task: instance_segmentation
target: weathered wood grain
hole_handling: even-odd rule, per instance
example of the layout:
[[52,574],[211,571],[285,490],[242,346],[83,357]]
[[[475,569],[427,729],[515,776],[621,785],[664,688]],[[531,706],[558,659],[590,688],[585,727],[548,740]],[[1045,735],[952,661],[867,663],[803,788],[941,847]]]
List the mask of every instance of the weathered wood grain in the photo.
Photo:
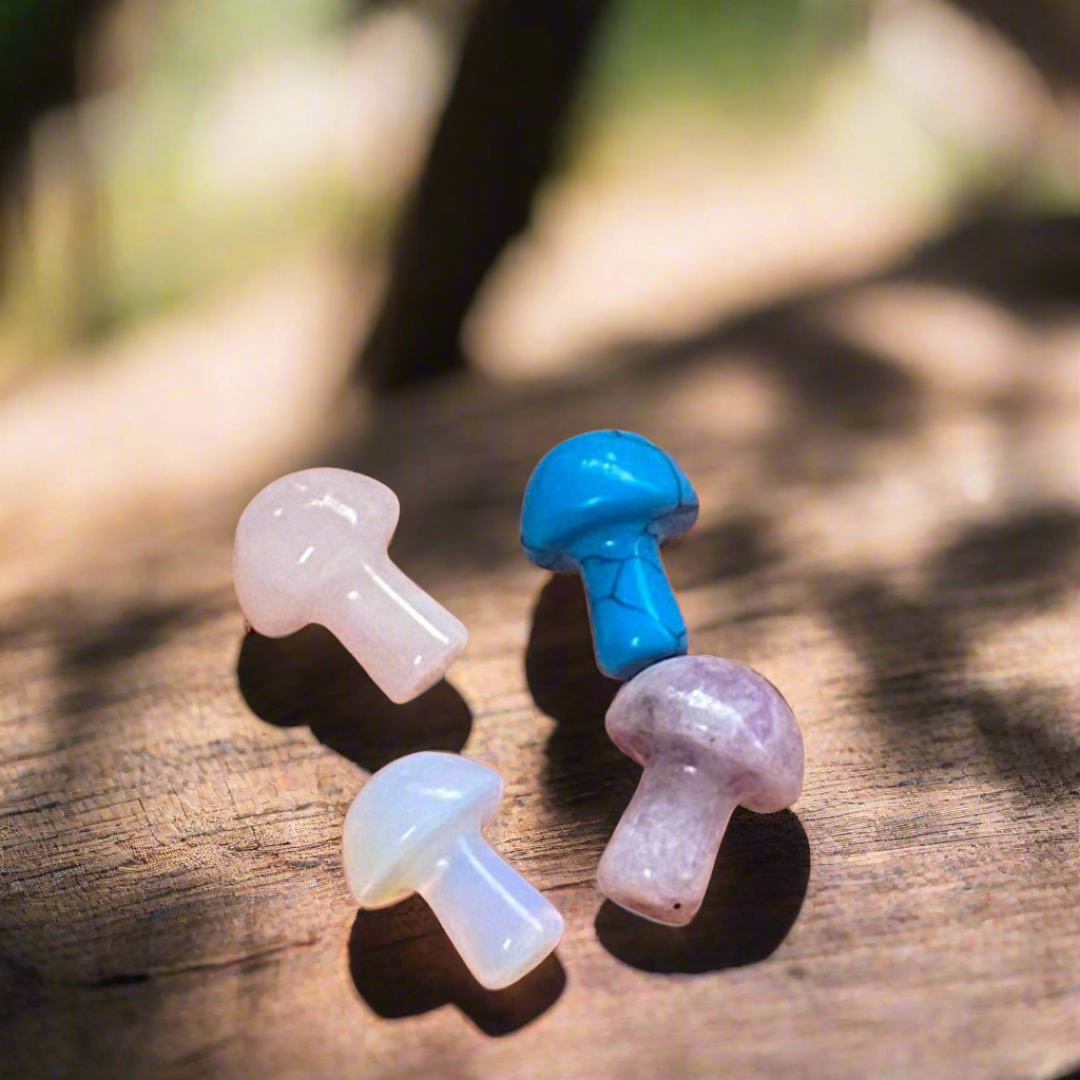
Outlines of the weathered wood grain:
[[[404,507],[394,558],[470,625],[471,645],[446,682],[406,707],[391,706],[328,634],[313,628],[281,642],[246,636],[229,587],[229,531],[245,492],[217,513],[148,540],[133,523],[131,550],[93,554],[49,595],[24,596],[0,610],[0,1072],[14,1077],[564,1077],[1051,1078],[1080,1064],[1080,462],[1059,451],[1080,429],[1074,372],[1059,364],[1010,376],[1003,395],[955,371],[875,352],[816,313],[791,308],[623,363],[597,361],[574,381],[505,389],[468,381],[387,401],[361,439],[342,438],[322,459],[363,469],[399,490]],[[539,573],[518,554],[516,520],[523,483],[540,453],[574,431],[613,424],[639,430],[674,451],[701,493],[702,522],[666,555],[690,627],[693,650],[743,658],[781,686],[803,723],[808,761],[805,794],[792,813],[735,816],[704,911],[686,931],[661,930],[607,904],[594,885],[597,859],[636,781],[635,768],[608,744],[601,721],[614,687],[595,674],[579,585]],[[343,887],[338,847],[343,813],[368,771],[411,749],[465,750],[502,771],[509,791],[493,839],[566,915],[567,934],[555,957],[519,986],[496,995],[475,986],[420,900],[359,915]]]

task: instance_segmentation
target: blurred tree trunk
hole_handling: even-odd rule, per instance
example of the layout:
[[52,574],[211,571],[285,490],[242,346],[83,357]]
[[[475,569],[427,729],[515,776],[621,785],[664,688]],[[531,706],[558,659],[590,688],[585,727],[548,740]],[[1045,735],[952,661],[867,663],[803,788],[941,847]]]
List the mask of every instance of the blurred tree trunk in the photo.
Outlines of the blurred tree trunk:
[[991,26],[1017,47],[1042,74],[1052,86],[1058,89],[1080,87],[1080,4],[1075,0],[952,0],[959,9]]
[[527,225],[534,194],[549,167],[565,115],[595,30],[608,0],[551,0],[538,4],[509,0],[479,0],[471,17],[456,77],[415,191],[403,217],[394,253],[387,296],[375,328],[360,358],[359,376],[381,390],[456,369],[464,364],[459,344],[460,326],[481,283],[507,242]]
[[[80,86],[81,51],[86,34],[112,0],[1,0],[0,5],[0,182],[5,194],[13,193],[18,205],[22,204],[26,153],[29,134],[34,123],[43,113],[75,100]],[[0,213],[0,275],[6,266],[5,252],[12,238],[5,230],[13,225],[12,215]]]

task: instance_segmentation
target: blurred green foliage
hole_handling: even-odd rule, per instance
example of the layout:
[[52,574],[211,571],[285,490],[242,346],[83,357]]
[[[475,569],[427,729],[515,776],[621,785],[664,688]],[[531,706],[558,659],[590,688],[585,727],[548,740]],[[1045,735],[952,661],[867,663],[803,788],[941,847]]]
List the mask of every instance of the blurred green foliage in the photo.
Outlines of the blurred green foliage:
[[[208,147],[224,152],[212,129],[259,61],[294,57],[333,41],[357,6],[353,0],[123,0],[142,24],[133,51],[123,59],[128,78],[97,101],[76,102],[75,53],[87,56],[85,34],[92,21],[64,24],[69,40],[41,53],[41,42],[60,31],[60,15],[74,19],[82,0],[0,0],[0,55],[7,60],[6,79],[13,95],[29,95],[47,74],[55,84],[61,67],[70,87],[39,95],[38,113],[67,103],[72,123],[66,124],[68,147],[56,154],[56,136],[35,152],[30,173],[21,251],[6,254],[12,268],[0,312],[0,355],[5,331],[14,325],[23,351],[46,355],[77,341],[101,337],[151,312],[180,303],[276,259],[299,254],[330,233],[345,237],[387,215],[381,206],[377,214],[332,169],[270,178],[248,193],[206,175]],[[252,128],[274,124],[245,104]],[[41,57],[56,68],[56,73],[34,71]]]
[[[16,263],[0,308],[0,355],[11,327],[46,353],[97,336],[249,273],[253,268],[331,243],[374,249],[385,244],[403,190],[377,182],[386,157],[378,149],[369,175],[343,171],[330,154],[314,168],[280,168],[265,139],[302,138],[307,112],[281,109],[281,94],[259,114],[259,64],[281,61],[287,86],[295,71],[301,96],[314,66],[335,64],[334,47],[369,10],[361,0],[121,0],[142,22],[138,43],[124,65],[126,80],[72,113],[75,151],[58,158],[35,175],[26,254]],[[562,167],[588,166],[587,142],[612,122],[655,109],[703,109],[754,129],[807,115],[821,78],[861,42],[872,0],[614,0],[601,29],[579,98]],[[0,135],[4,104],[26,120],[34,104],[18,87],[43,86],[42,107],[51,108],[74,90],[74,67],[59,37],[84,32],[94,0],[0,0]],[[470,6],[439,4],[431,16],[449,54],[456,45],[452,13],[463,21]],[[270,133],[251,142],[270,164],[246,160],[249,129]],[[91,213],[71,210],[87,194]],[[77,153],[85,156],[81,169],[69,168]],[[406,9],[424,14],[424,4],[405,4]],[[332,74],[316,99],[334,85]],[[68,228],[66,245],[55,238]]]
[[358,5],[346,0],[185,0],[166,7],[156,30],[151,69],[154,77],[179,88],[202,87],[230,71],[238,61],[264,52],[286,50],[339,28]]
[[839,50],[857,41],[869,9],[867,0],[618,0],[602,33],[590,82],[590,104],[603,108],[636,108],[656,100],[680,97],[759,119],[782,112],[805,93],[808,83]]

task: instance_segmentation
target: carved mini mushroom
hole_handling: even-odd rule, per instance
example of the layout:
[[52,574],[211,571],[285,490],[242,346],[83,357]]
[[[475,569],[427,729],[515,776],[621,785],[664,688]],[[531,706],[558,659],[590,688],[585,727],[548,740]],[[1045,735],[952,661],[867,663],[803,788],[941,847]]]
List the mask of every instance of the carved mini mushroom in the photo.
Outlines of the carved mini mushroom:
[[716,657],[695,655],[669,659],[646,670],[620,689],[607,713],[606,728],[617,747],[644,767],[644,774],[599,863],[599,882],[604,894],[621,906],[660,923],[685,924],[696,914],[704,897],[730,816],[737,805],[764,814],[790,807],[800,796],[804,769],[803,738],[793,713],[774,685],[743,663]]
[[335,634],[391,700],[400,703],[411,700],[440,679],[467,644],[468,634],[463,624],[396,567],[386,553],[401,511],[396,495],[386,486],[361,474],[333,468],[317,468],[284,476],[264,488],[246,507],[238,524],[234,541],[233,574],[238,601],[251,628],[269,637],[287,636],[310,623],[321,623]]
[[397,903],[416,891],[427,901],[477,981],[490,989],[500,989],[518,980],[544,960],[556,947],[564,929],[561,914],[532,886],[494,852],[482,836],[482,829],[495,816],[503,793],[503,781],[493,770],[461,756],[437,752],[419,752],[394,761],[373,775],[358,794],[346,816],[343,839],[343,862],[347,885],[362,908],[381,908]]
[[615,429],[581,434],[556,446],[537,464],[524,493],[521,521],[521,543],[529,559],[546,570],[581,573],[587,596],[597,662],[603,674],[624,681],[656,661],[687,652],[687,630],[661,561],[659,547],[686,533],[698,516],[698,498],[686,475],[669,455],[644,437]]

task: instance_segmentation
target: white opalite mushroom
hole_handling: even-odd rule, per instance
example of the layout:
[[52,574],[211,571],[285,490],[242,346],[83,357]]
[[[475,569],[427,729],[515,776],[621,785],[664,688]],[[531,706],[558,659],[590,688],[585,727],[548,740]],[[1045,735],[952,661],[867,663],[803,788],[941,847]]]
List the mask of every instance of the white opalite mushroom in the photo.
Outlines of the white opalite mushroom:
[[269,637],[285,636],[312,622],[322,624],[337,636],[391,700],[400,703],[412,699],[439,680],[465,647],[468,636],[463,624],[391,563],[387,550],[399,518],[399,502],[387,486],[360,474],[333,468],[317,468],[284,476],[264,488],[243,511],[234,537],[233,572],[238,600],[250,627]]
[[478,982],[492,990],[508,986],[532,970],[552,952],[563,934],[563,917],[544,897],[491,849],[482,835],[482,828],[494,817],[502,797],[504,783],[495,771],[459,755],[422,751],[397,760],[375,773],[356,797],[345,819],[342,860],[348,887],[362,908],[380,908],[397,903],[416,891],[425,898]]

